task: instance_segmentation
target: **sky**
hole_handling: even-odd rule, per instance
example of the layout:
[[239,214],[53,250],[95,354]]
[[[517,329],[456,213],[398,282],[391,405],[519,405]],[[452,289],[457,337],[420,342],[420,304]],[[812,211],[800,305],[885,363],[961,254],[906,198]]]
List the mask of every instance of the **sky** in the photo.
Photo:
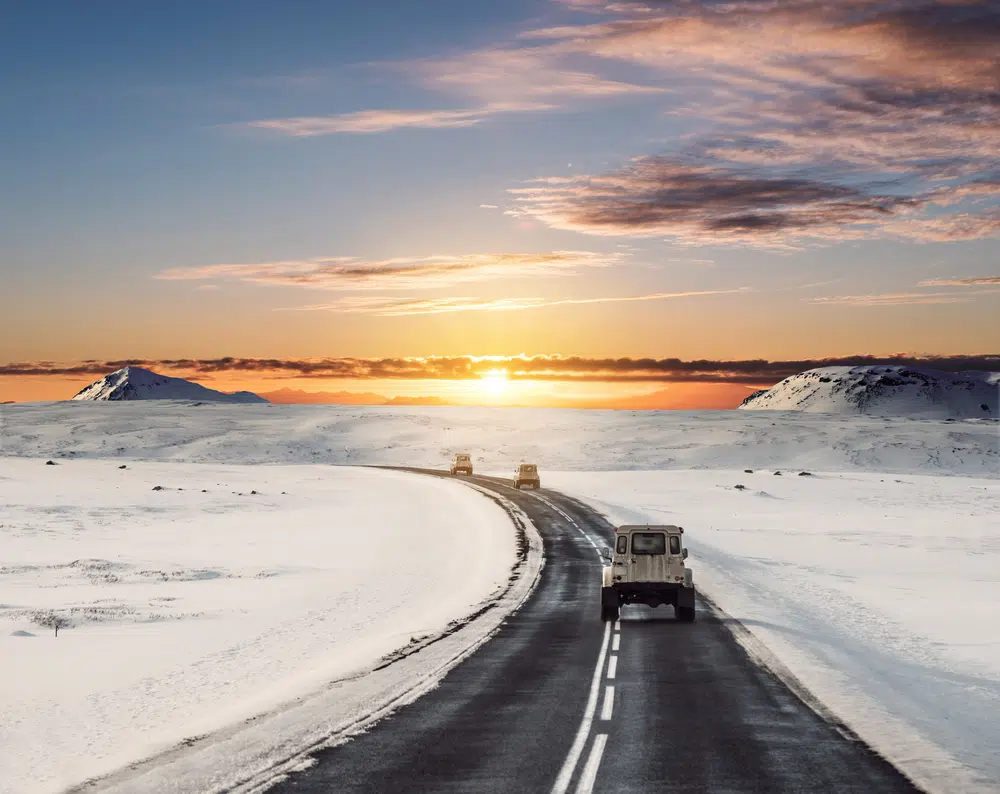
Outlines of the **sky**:
[[228,390],[247,388],[288,401],[428,401],[604,407],[727,407],[799,367],[900,355],[947,368],[996,368],[1000,329],[1000,11],[997,0],[646,0],[642,2],[590,0],[386,0],[381,2],[50,0],[0,6],[0,400],[63,399],[124,361]]

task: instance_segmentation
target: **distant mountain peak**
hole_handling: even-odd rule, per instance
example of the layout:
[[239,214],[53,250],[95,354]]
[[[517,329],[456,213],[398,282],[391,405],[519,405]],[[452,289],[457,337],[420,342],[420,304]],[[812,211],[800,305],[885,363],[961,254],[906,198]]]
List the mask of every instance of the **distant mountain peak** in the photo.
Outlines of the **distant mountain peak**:
[[844,414],[857,413],[918,418],[995,418],[999,415],[997,374],[981,372],[944,372],[898,365],[872,365],[855,367],[828,367],[809,370],[787,378],[769,389],[758,391],[747,397],[739,407],[745,410],[795,410],[811,412]]
[[237,404],[268,403],[266,399],[247,391],[238,392],[231,394],[211,389],[185,379],[166,376],[141,367],[127,366],[105,376],[77,393],[72,399],[79,401],[183,400]]

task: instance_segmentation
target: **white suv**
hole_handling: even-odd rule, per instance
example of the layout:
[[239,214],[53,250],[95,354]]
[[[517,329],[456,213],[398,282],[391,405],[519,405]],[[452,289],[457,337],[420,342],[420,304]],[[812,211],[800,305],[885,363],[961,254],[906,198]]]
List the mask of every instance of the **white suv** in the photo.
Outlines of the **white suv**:
[[521,463],[515,471],[513,479],[513,487],[518,490],[524,486],[530,486],[536,490],[540,487],[540,480],[536,465]]
[[450,473],[453,475],[463,474],[472,475],[473,471],[471,455],[467,454],[456,454],[450,468]]
[[604,621],[618,620],[620,605],[642,603],[652,607],[667,604],[673,605],[677,619],[684,622],[693,622],[695,618],[695,591],[692,572],[685,564],[688,553],[682,542],[683,528],[672,525],[656,525],[650,526],[628,525],[615,528],[612,550],[604,549],[604,557],[611,564],[604,566],[601,596],[601,616]]

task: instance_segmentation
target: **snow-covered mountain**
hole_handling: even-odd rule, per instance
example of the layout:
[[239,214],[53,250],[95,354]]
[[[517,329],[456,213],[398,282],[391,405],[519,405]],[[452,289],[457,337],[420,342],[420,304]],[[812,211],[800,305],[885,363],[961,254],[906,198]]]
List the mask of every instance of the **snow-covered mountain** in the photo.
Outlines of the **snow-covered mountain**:
[[832,367],[813,369],[785,379],[771,388],[756,392],[744,400],[739,407],[746,410],[794,410],[824,413],[858,413],[925,418],[996,418],[1000,412],[998,401],[1000,390],[997,373],[971,372],[951,373],[903,366],[875,365],[855,367]]
[[230,394],[211,389],[184,379],[165,376],[139,367],[125,367],[106,376],[80,391],[71,399],[88,401],[167,400],[192,400],[223,403],[268,403],[266,399],[247,391],[243,391]]

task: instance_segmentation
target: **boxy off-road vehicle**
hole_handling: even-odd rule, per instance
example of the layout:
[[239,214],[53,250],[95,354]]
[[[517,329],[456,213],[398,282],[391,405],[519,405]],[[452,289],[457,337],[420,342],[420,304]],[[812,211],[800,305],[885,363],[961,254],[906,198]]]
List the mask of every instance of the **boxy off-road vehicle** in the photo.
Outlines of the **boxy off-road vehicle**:
[[513,479],[513,488],[520,489],[525,486],[530,486],[536,490],[540,487],[540,480],[536,465],[521,463],[515,471]]
[[684,565],[689,552],[683,545],[683,528],[672,525],[658,525],[648,526],[628,525],[615,528],[612,549],[604,549],[604,557],[610,563],[604,567],[601,594],[601,617],[604,622],[618,620],[620,607],[626,604],[645,604],[651,607],[667,604],[673,605],[677,619],[684,622],[692,622],[695,618],[695,589],[691,570]]
[[459,453],[455,455],[449,471],[453,475],[463,474],[472,475],[473,471],[471,455]]

